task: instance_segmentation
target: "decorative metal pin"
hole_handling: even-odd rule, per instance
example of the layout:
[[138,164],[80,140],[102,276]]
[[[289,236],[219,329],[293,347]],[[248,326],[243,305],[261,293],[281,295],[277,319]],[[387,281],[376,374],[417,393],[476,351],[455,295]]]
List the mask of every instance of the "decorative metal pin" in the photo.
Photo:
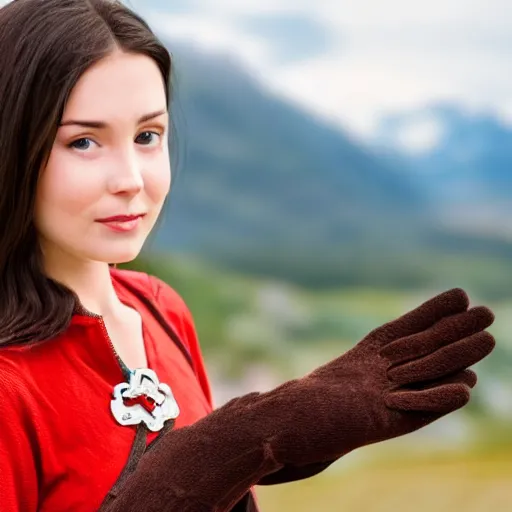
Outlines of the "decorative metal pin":
[[112,414],[118,423],[122,425],[133,425],[144,422],[150,430],[155,432],[161,430],[166,420],[175,419],[179,416],[180,411],[177,403],[169,386],[164,383],[160,383],[156,373],[150,369],[137,369],[131,372],[129,383],[124,382],[115,386],[113,392],[113,399],[110,405]]

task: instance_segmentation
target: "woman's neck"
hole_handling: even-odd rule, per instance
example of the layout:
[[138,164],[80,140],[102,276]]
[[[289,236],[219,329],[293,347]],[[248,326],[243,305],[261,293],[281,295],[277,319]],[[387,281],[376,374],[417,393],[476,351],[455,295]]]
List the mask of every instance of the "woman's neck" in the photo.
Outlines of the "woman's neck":
[[93,313],[103,316],[115,316],[123,307],[115,291],[111,278],[109,265],[103,262],[82,260],[54,251],[44,250],[44,268],[47,276],[63,284],[75,292],[84,308]]

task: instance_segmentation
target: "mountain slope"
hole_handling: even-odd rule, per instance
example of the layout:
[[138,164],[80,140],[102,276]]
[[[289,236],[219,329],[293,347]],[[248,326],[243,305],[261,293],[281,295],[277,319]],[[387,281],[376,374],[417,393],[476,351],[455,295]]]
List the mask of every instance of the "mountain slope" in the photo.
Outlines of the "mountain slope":
[[454,229],[497,236],[512,235],[511,223],[512,211],[512,128],[492,114],[485,112],[468,112],[451,104],[437,104],[419,110],[391,116],[384,120],[378,140],[379,144],[400,150],[400,141],[405,134],[427,119],[437,125],[438,136],[432,145],[422,151],[402,155],[404,165],[408,166],[415,181],[429,196],[429,201],[436,206],[437,216]]
[[170,43],[177,67],[174,113],[176,117],[177,139],[173,146],[182,165],[166,214],[165,227],[159,234],[157,244],[187,250],[207,250],[209,254],[233,253],[236,247],[282,247],[309,250],[316,245],[321,251],[327,246],[359,242],[384,233],[388,229],[422,214],[423,196],[409,181],[406,175],[389,166],[351,140],[348,135],[324,125],[258,87],[257,82],[225,57],[206,56]]

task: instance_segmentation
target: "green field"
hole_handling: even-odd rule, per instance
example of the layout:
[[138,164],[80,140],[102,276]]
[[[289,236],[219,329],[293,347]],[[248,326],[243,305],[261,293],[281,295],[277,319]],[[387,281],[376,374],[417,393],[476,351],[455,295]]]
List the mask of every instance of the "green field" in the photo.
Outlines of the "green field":
[[257,494],[262,512],[281,512],[285,511],[304,512],[322,511],[365,512],[396,512],[401,511],[428,512],[512,512],[512,449],[504,449],[484,454],[458,454],[430,459],[418,456],[412,460],[389,463],[370,463],[360,467],[337,472],[333,471],[299,482],[269,487],[257,487]]
[[[183,297],[193,313],[202,348],[209,364],[219,365],[224,372],[239,376],[251,363],[260,362],[271,366],[285,378],[300,374],[348,349],[372,329],[408,311],[434,295],[448,288],[447,284],[418,289],[354,287],[325,290],[306,289],[281,281],[251,277],[239,273],[222,271],[191,257],[152,256],[132,263],[127,267],[145,271],[158,276],[175,288]],[[477,287],[467,287],[473,304],[487,304],[496,312],[496,321],[490,330],[497,337],[498,345],[493,355],[484,362],[482,370],[508,380],[512,379],[512,315],[512,289],[509,297],[485,299],[485,293]],[[462,279],[458,286],[465,286]]]

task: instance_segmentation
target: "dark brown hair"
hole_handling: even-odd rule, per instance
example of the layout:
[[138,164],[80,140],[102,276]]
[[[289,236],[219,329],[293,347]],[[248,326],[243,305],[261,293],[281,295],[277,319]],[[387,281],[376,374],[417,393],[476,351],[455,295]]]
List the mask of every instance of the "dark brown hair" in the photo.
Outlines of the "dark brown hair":
[[81,76],[89,67],[117,49],[127,52],[147,55],[157,63],[164,79],[168,105],[170,101],[171,58],[167,50],[141,18],[117,0],[15,0],[0,9],[0,220],[0,345],[41,341],[56,336],[68,326],[78,299],[70,289],[44,275],[42,257],[33,220],[34,204],[40,170],[45,166],[70,92]]

